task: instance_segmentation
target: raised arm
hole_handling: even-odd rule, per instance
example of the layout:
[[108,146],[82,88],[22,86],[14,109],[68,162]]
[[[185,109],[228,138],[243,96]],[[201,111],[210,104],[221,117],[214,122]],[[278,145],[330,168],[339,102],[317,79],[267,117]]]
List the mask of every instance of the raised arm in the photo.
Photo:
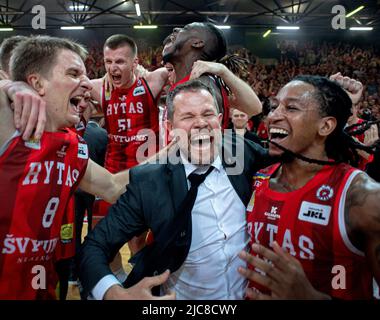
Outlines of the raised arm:
[[102,102],[101,95],[104,78],[100,78],[98,79],[94,79],[90,80],[92,85],[91,96],[91,98],[100,103]]
[[15,131],[15,127],[13,123],[13,115],[9,105],[9,101],[4,91],[0,89],[0,149],[12,135]]
[[231,72],[227,67],[222,64],[214,62],[209,62],[197,60],[193,65],[191,74],[190,79],[194,79],[200,77],[202,74],[209,73],[216,75],[222,78],[233,94],[231,104],[239,110],[248,114],[248,117],[261,113],[262,109],[262,105],[259,99],[256,94],[250,86],[245,82]]
[[157,98],[159,94],[168,81],[169,74],[168,70],[164,67],[160,68],[155,70],[156,71],[146,73],[146,74],[145,78],[152,93],[154,98]]
[[0,80],[0,88],[3,89],[8,98],[13,103],[9,105],[13,107],[13,121],[15,126],[23,135],[23,140],[29,140],[34,132],[34,139],[40,139],[44,130],[46,122],[46,103],[38,93],[34,89],[24,82],[15,82],[8,80]]

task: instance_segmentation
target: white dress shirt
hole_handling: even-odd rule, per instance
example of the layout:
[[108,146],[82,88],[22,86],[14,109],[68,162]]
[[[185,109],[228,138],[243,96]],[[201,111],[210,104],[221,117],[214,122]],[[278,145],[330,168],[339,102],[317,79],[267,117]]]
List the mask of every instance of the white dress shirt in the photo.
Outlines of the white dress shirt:
[[[238,258],[238,253],[248,245],[248,235],[246,231],[246,210],[244,205],[231,184],[219,157],[212,164],[215,168],[206,178],[204,182],[199,186],[196,200],[192,212],[192,241],[188,255],[182,266],[175,273],[171,274],[168,281],[162,287],[165,293],[173,289],[176,293],[176,298],[180,300],[187,299],[216,300],[244,299],[246,280],[237,272],[238,266],[246,267],[245,262]],[[91,292],[94,299],[102,299],[106,291],[114,284],[120,284],[114,275],[107,275],[100,280]],[[187,178],[193,172],[200,174],[206,172],[208,168],[195,166],[183,160],[185,170]]]
[[[163,290],[175,290],[177,299],[200,299],[204,300],[229,299],[243,299],[246,285],[246,280],[237,272],[238,266],[246,267],[245,263],[238,257],[238,253],[245,248],[248,242],[248,236],[246,230],[246,222],[245,207],[231,184],[219,157],[212,164],[215,168],[206,178],[204,182],[199,187],[197,197],[192,212],[192,241],[188,255],[182,266],[175,273],[171,274],[167,283],[163,285]],[[187,178],[193,172],[200,174],[204,173],[209,168],[200,168],[184,161],[184,166]]]

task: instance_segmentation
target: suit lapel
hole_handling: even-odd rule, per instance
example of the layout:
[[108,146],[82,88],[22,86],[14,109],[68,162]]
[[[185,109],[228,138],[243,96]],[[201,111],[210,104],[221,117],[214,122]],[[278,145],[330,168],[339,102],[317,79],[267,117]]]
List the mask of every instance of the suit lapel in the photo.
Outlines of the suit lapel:
[[[236,152],[233,152],[234,146],[236,143],[236,135],[232,135],[232,139],[223,139],[222,150],[222,163],[226,171],[229,167],[234,168],[238,166],[244,165],[241,169],[242,174],[237,174],[227,175],[233,187],[244,204],[246,205],[247,201],[247,191],[248,186],[245,182],[245,174],[244,167],[245,163],[244,159],[239,159],[244,161],[242,163],[238,162],[232,162],[233,157],[231,156]],[[244,155],[238,155],[243,157]]]
[[187,181],[184,168],[182,164],[173,164],[169,163],[167,166],[168,170],[168,178],[169,189],[171,193],[171,197],[173,204],[174,212],[177,212],[181,204],[186,196],[188,190]]

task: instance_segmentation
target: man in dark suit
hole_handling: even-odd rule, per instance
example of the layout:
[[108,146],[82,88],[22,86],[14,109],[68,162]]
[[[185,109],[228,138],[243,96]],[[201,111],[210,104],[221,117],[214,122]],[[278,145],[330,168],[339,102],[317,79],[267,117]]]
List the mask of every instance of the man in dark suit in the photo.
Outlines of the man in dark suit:
[[[152,229],[158,254],[148,246],[136,255],[136,263],[126,282],[127,286],[135,284],[143,277],[155,275],[169,269],[172,273],[160,292],[169,290],[174,291],[178,299],[243,299],[246,282],[236,272],[242,262],[236,255],[246,247],[247,241],[245,214],[245,209],[250,197],[252,174],[268,164],[266,151],[260,147],[235,135],[221,135],[221,125],[222,115],[217,112],[217,107],[214,91],[196,79],[178,86],[168,95],[168,128],[172,137],[179,136],[179,152],[169,155],[169,163],[149,164],[134,168],[130,172],[130,182],[126,192],[110,210],[108,216],[101,221],[85,241],[82,248],[80,277],[85,295],[90,294],[97,299],[131,299],[130,289],[125,289],[112,274],[109,265],[116,253],[128,240],[146,230]],[[182,205],[187,195],[192,174],[209,172],[210,165],[214,168],[201,185],[190,213],[179,222],[175,219],[184,210]],[[174,221],[184,230],[178,233]],[[182,252],[170,250],[173,246],[181,248]]]

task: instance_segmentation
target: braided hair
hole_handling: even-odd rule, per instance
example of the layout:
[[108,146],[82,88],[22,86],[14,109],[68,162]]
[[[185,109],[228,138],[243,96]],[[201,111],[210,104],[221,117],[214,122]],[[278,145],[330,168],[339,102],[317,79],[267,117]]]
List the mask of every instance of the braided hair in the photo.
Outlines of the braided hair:
[[[208,32],[212,35],[212,39],[204,49],[200,58],[201,60],[210,61],[215,61],[224,65],[233,73],[245,81],[247,81],[249,74],[248,70],[249,60],[242,57],[236,54],[227,54],[227,42],[224,35],[222,31],[213,24],[208,22],[203,23],[203,24]],[[228,94],[231,94],[231,91],[225,83],[221,79],[220,81],[222,86],[227,90]]]

